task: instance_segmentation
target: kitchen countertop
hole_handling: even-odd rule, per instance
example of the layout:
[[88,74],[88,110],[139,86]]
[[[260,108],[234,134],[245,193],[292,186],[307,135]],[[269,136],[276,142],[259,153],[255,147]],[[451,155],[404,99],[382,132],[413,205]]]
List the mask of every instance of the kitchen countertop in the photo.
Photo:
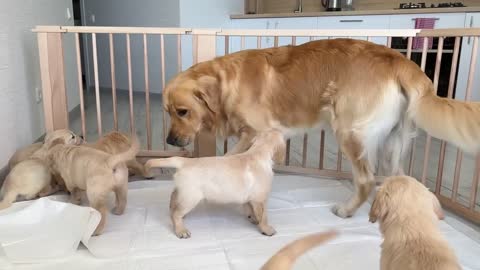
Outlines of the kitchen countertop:
[[452,13],[475,12],[480,12],[480,6],[475,6],[471,7],[443,8],[433,8],[411,9],[399,9],[377,10],[356,10],[352,11],[320,12],[284,13],[248,14],[235,14],[230,16],[231,19],[243,19],[266,18],[276,18],[299,17],[311,17],[334,16],[344,16],[367,15],[386,15],[409,14],[415,14],[438,13]]

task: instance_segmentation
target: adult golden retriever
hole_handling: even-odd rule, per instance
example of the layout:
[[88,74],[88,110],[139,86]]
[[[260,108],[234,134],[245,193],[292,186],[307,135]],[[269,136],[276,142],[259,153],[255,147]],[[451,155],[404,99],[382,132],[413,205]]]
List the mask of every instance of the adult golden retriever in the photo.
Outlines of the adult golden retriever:
[[437,97],[431,81],[414,62],[410,61],[400,53],[386,47],[365,41],[346,39],[334,39],[308,42],[302,45],[242,51],[197,64],[171,80],[163,93],[164,107],[171,117],[171,125],[167,141],[171,145],[182,146],[189,144],[200,130],[209,130],[225,136],[237,136],[239,141],[229,154],[241,152],[247,149],[256,133],[272,128],[280,129],[288,136],[299,129],[308,128],[324,123],[330,124],[342,151],[352,161],[356,191],[348,201],[334,206],[333,212],[342,217],[350,217],[366,199],[374,185],[374,166],[379,147],[386,155],[388,174],[402,174],[400,167],[402,156],[407,150],[414,124],[436,137],[450,142],[469,152],[477,152],[480,144],[480,105]]

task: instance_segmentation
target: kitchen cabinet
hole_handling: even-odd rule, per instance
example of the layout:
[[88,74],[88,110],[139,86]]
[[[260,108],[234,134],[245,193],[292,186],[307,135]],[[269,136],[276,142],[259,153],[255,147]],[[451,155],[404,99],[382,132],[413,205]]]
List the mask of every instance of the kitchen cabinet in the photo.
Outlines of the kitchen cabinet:
[[[322,17],[318,17],[318,23],[319,29],[388,29],[390,19],[388,15],[372,15],[370,16],[344,16]],[[371,41],[379,44],[386,45],[387,43],[387,37],[371,37]],[[351,37],[354,38],[362,39],[366,40],[366,37]]]
[[[232,20],[231,28],[236,29],[317,29],[317,17],[305,17],[303,18],[282,18],[260,19],[248,19]],[[241,48],[241,37],[230,37],[230,48],[231,52],[239,51]],[[257,48],[257,37],[245,37],[245,43],[244,48],[247,49]],[[262,48],[274,47],[274,37],[262,37]],[[279,37],[279,46],[291,44],[293,38],[289,37]],[[296,44],[300,44],[308,41],[310,39],[303,37],[299,37]]]
[[[473,42],[473,38],[469,37],[465,37],[462,41],[457,80],[456,88],[455,99],[463,100],[465,97],[470,65],[472,56]],[[477,60],[476,62],[471,95],[471,100],[480,101],[480,45],[477,49]],[[480,13],[467,13],[464,27],[467,28],[480,27]]]
[[393,15],[390,16],[390,24],[389,29],[415,29],[415,18],[436,18],[435,27],[436,29],[443,28],[463,28],[465,21],[465,13],[448,13],[444,14],[415,14]]

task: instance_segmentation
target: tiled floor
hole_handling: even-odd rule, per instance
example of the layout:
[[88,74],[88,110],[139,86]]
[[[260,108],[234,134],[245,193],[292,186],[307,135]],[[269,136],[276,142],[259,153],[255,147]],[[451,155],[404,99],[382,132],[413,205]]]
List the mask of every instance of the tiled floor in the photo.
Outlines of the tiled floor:
[[[369,204],[365,204],[354,217],[347,219],[338,218],[329,211],[334,202],[346,199],[351,193],[351,187],[344,182],[296,176],[277,175],[274,180],[273,189],[268,207],[270,224],[279,232],[273,237],[262,236],[257,230],[242,214],[239,206],[223,206],[204,203],[186,217],[186,223],[192,234],[192,239],[180,240],[174,236],[168,216],[168,203],[172,185],[172,181],[136,181],[130,183],[127,212],[122,216],[109,216],[105,233],[101,236],[92,238],[89,244],[89,250],[82,246],[72,257],[59,259],[58,261],[32,265],[10,265],[0,256],[0,269],[110,269],[215,270],[250,270],[257,269],[271,256],[285,244],[305,234],[335,228],[341,232],[339,237],[300,258],[294,269],[302,270],[327,269],[379,269],[379,263],[381,238],[377,224],[368,223]],[[449,215],[440,225],[442,230],[455,251],[465,269],[480,269],[480,263],[477,258],[480,251],[479,234],[474,230],[464,233],[469,227]]]
[[[152,127],[152,141],[153,149],[162,150],[164,146],[163,139],[163,114],[161,94],[151,94],[150,98],[151,106],[150,112]],[[470,197],[475,165],[475,157],[464,153],[459,175],[458,201],[467,205]],[[146,145],[146,110],[144,93],[136,91],[133,98],[134,116],[134,121],[137,133],[143,144]],[[447,145],[443,173],[442,194],[449,197],[452,193],[457,149],[451,145]],[[86,138],[91,141],[98,137],[96,109],[94,92],[90,91],[86,96]],[[427,185],[431,188],[435,187],[440,149],[440,140],[432,139],[427,166]],[[307,167],[319,168],[320,130],[309,130],[308,134],[307,153]],[[113,130],[113,107],[111,91],[103,90],[100,95],[103,127],[103,132]],[[117,107],[120,130],[127,132],[130,130],[128,96],[127,91],[117,91]],[[338,146],[331,131],[326,129],[324,168],[336,170]],[[426,138],[424,133],[420,131],[417,139],[413,174],[416,178],[421,179],[425,159],[424,155]],[[301,166],[303,153],[303,134],[291,140],[290,164],[294,166]],[[77,133],[81,133],[81,123],[79,113],[70,118],[70,126]],[[342,170],[351,171],[350,162],[344,158],[342,164]],[[218,155],[223,155],[223,141],[218,140],[217,151]],[[229,150],[235,143],[235,139],[229,139]],[[409,155],[404,166],[408,172]],[[477,208],[480,204],[480,196],[476,198]],[[174,147],[167,145],[167,149],[175,149]],[[193,144],[186,149],[193,150]],[[168,125],[168,114],[166,116]]]

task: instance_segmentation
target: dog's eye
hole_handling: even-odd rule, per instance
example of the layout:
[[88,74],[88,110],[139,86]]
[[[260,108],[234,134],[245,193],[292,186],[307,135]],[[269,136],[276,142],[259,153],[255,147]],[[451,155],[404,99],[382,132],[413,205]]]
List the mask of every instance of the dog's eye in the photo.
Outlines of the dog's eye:
[[71,137],[71,139],[74,139],[75,137],[76,136],[72,134]]
[[179,117],[184,117],[188,112],[188,110],[184,109],[178,109],[176,112]]

